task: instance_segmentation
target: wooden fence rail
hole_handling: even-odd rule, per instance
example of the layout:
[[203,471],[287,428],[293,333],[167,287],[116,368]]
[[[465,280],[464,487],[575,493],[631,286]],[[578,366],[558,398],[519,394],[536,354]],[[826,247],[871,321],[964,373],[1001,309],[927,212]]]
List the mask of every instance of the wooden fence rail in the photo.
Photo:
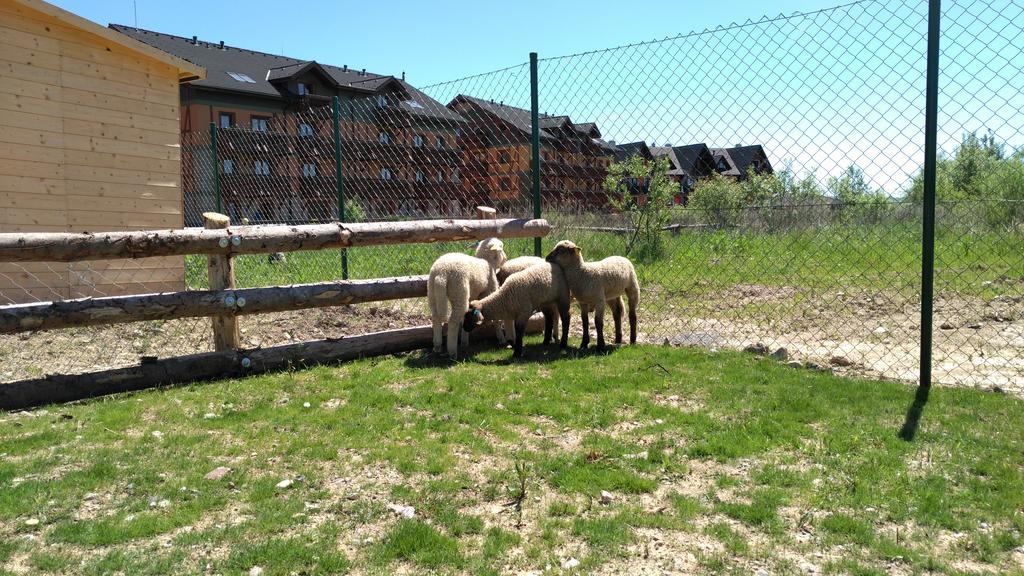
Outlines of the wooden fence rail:
[[516,238],[542,237],[549,233],[550,225],[543,219],[503,219],[499,220],[437,220],[349,224],[341,223],[289,226],[273,225],[229,227],[223,229],[190,228],[179,230],[169,230],[87,233],[0,233],[0,262],[18,262],[41,261],[64,262],[199,254],[216,255],[267,253],[390,244],[425,243],[484,239],[489,237]]
[[409,298],[425,297],[427,293],[426,276],[399,277],[227,290],[204,290],[81,299],[23,304],[0,307],[0,334],[145,321],[214,316],[237,316]]
[[[428,326],[252,350],[240,350],[237,316],[426,296],[426,276],[413,276],[259,288],[235,289],[234,255],[392,244],[472,240],[491,237],[506,238],[545,237],[551,230],[545,219],[484,219],[478,220],[444,220],[350,224],[339,223],[295,226],[230,226],[227,216],[205,213],[206,228],[175,230],[94,233],[0,233],[0,262],[61,262],[206,254],[211,289],[21,304],[0,307],[0,334],[187,317],[211,317],[215,352],[143,362],[133,367],[76,375],[55,375],[0,386],[0,409],[15,409],[149,387],[263,372],[294,365],[307,365],[415,349],[429,345],[433,330]],[[531,319],[530,331],[537,330],[542,318]]]

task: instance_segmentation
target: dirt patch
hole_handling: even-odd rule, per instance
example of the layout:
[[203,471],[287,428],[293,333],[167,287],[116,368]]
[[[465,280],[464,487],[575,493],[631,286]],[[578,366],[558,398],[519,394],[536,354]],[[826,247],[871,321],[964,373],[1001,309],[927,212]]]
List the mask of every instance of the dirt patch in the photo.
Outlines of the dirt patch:
[[[0,382],[10,382],[53,374],[75,374],[137,365],[142,357],[168,357],[212,351],[212,339],[209,319],[190,318],[170,321],[156,321],[0,336]],[[382,330],[430,324],[425,314],[410,307],[392,304],[379,306],[359,305],[333,307],[239,317],[242,344],[250,349],[304,341],[355,335]]]

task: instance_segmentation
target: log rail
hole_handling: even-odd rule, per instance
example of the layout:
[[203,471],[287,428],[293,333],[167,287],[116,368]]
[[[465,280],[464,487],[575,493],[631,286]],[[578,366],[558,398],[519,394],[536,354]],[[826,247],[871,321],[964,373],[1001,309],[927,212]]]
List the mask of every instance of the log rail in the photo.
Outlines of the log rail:
[[[291,226],[231,226],[226,215],[204,213],[207,227],[169,230],[90,233],[0,233],[0,262],[67,262],[206,254],[213,289],[69,300],[0,306],[0,334],[191,317],[211,317],[215,352],[179,357],[144,361],[137,366],[90,374],[46,376],[38,379],[0,385],[0,409],[10,410],[148,387],[256,373],[298,364],[314,364],[422,348],[431,342],[430,326],[295,344],[252,351],[241,350],[237,333],[236,316],[420,297],[427,295],[426,276],[417,276],[236,289],[232,261],[235,255],[380,245],[475,240],[490,238],[540,238],[550,233],[550,225],[543,219],[493,219],[491,211],[477,220],[439,220],[348,224],[338,223]],[[537,330],[539,319],[534,318],[529,329]]]

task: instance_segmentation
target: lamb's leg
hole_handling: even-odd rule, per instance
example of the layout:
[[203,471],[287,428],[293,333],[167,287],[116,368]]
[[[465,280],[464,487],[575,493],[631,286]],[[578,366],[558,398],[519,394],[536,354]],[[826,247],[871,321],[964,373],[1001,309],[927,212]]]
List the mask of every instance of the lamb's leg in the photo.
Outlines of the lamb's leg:
[[622,344],[622,319],[624,307],[621,296],[607,301],[608,304],[611,309],[615,327],[615,344]]
[[523,340],[526,328],[526,321],[521,321],[517,320],[514,325],[515,329],[515,335],[513,355],[515,357],[523,357]]
[[635,284],[627,294],[629,310],[630,338],[630,344],[636,344],[637,332],[637,308],[639,297],[639,291],[638,286]]
[[554,317],[549,308],[545,308],[542,312],[545,321],[543,345],[547,345],[550,344],[553,330]]
[[602,298],[595,307],[594,320],[597,336],[597,351],[602,353],[605,349],[605,342],[603,330],[603,323],[605,307],[605,303]]
[[581,343],[580,350],[586,350],[590,341],[589,324],[588,309],[587,305],[581,302],[580,307],[583,334]]
[[453,294],[451,292],[451,286],[449,286],[449,304],[451,308],[448,325],[447,333],[448,341],[447,348],[449,356],[453,359],[457,358],[458,345],[465,335],[468,341],[468,334],[462,328],[462,320],[468,308],[469,301],[468,294],[468,290]]
[[558,312],[560,317],[562,333],[561,332],[560,347],[562,349],[566,348],[568,343],[568,336],[570,320],[570,307],[567,302],[565,305],[558,305]]
[[436,353],[441,353],[443,349],[442,327],[444,322],[444,316],[446,312],[446,307],[441,306],[437,300],[447,301],[442,294],[441,299],[435,294],[431,294],[429,300],[431,314],[433,333],[433,351]]
[[559,323],[560,313],[559,309],[557,305],[551,305],[547,308],[552,318],[552,335],[557,336],[559,328]]

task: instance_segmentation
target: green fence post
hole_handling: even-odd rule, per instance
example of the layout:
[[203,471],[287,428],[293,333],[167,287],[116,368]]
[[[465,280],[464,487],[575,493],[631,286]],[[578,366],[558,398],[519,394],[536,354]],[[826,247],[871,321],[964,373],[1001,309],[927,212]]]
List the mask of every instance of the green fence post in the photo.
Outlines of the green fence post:
[[[541,189],[539,119],[538,74],[538,61],[536,52],[530,52],[530,61],[531,103],[531,164],[533,208],[533,218],[541,218]],[[541,238],[537,237],[534,241],[534,248],[535,256],[541,256]]]
[[929,388],[932,380],[933,295],[934,281],[934,247],[935,225],[938,86],[939,65],[940,0],[929,0],[926,85],[925,152],[923,175],[922,271],[921,342],[919,387],[923,389]]
[[222,200],[220,186],[218,151],[218,130],[215,122],[210,122],[209,128],[211,144],[211,158],[213,181],[216,209],[217,212],[223,214]]
[[[333,133],[334,137],[335,164],[336,186],[338,217],[339,222],[345,222],[346,215],[345,210],[344,183],[342,173],[341,146],[340,121],[340,106],[338,96],[333,96],[332,101]],[[341,248],[342,268],[342,276],[345,281],[349,278],[348,268],[347,249]]]

